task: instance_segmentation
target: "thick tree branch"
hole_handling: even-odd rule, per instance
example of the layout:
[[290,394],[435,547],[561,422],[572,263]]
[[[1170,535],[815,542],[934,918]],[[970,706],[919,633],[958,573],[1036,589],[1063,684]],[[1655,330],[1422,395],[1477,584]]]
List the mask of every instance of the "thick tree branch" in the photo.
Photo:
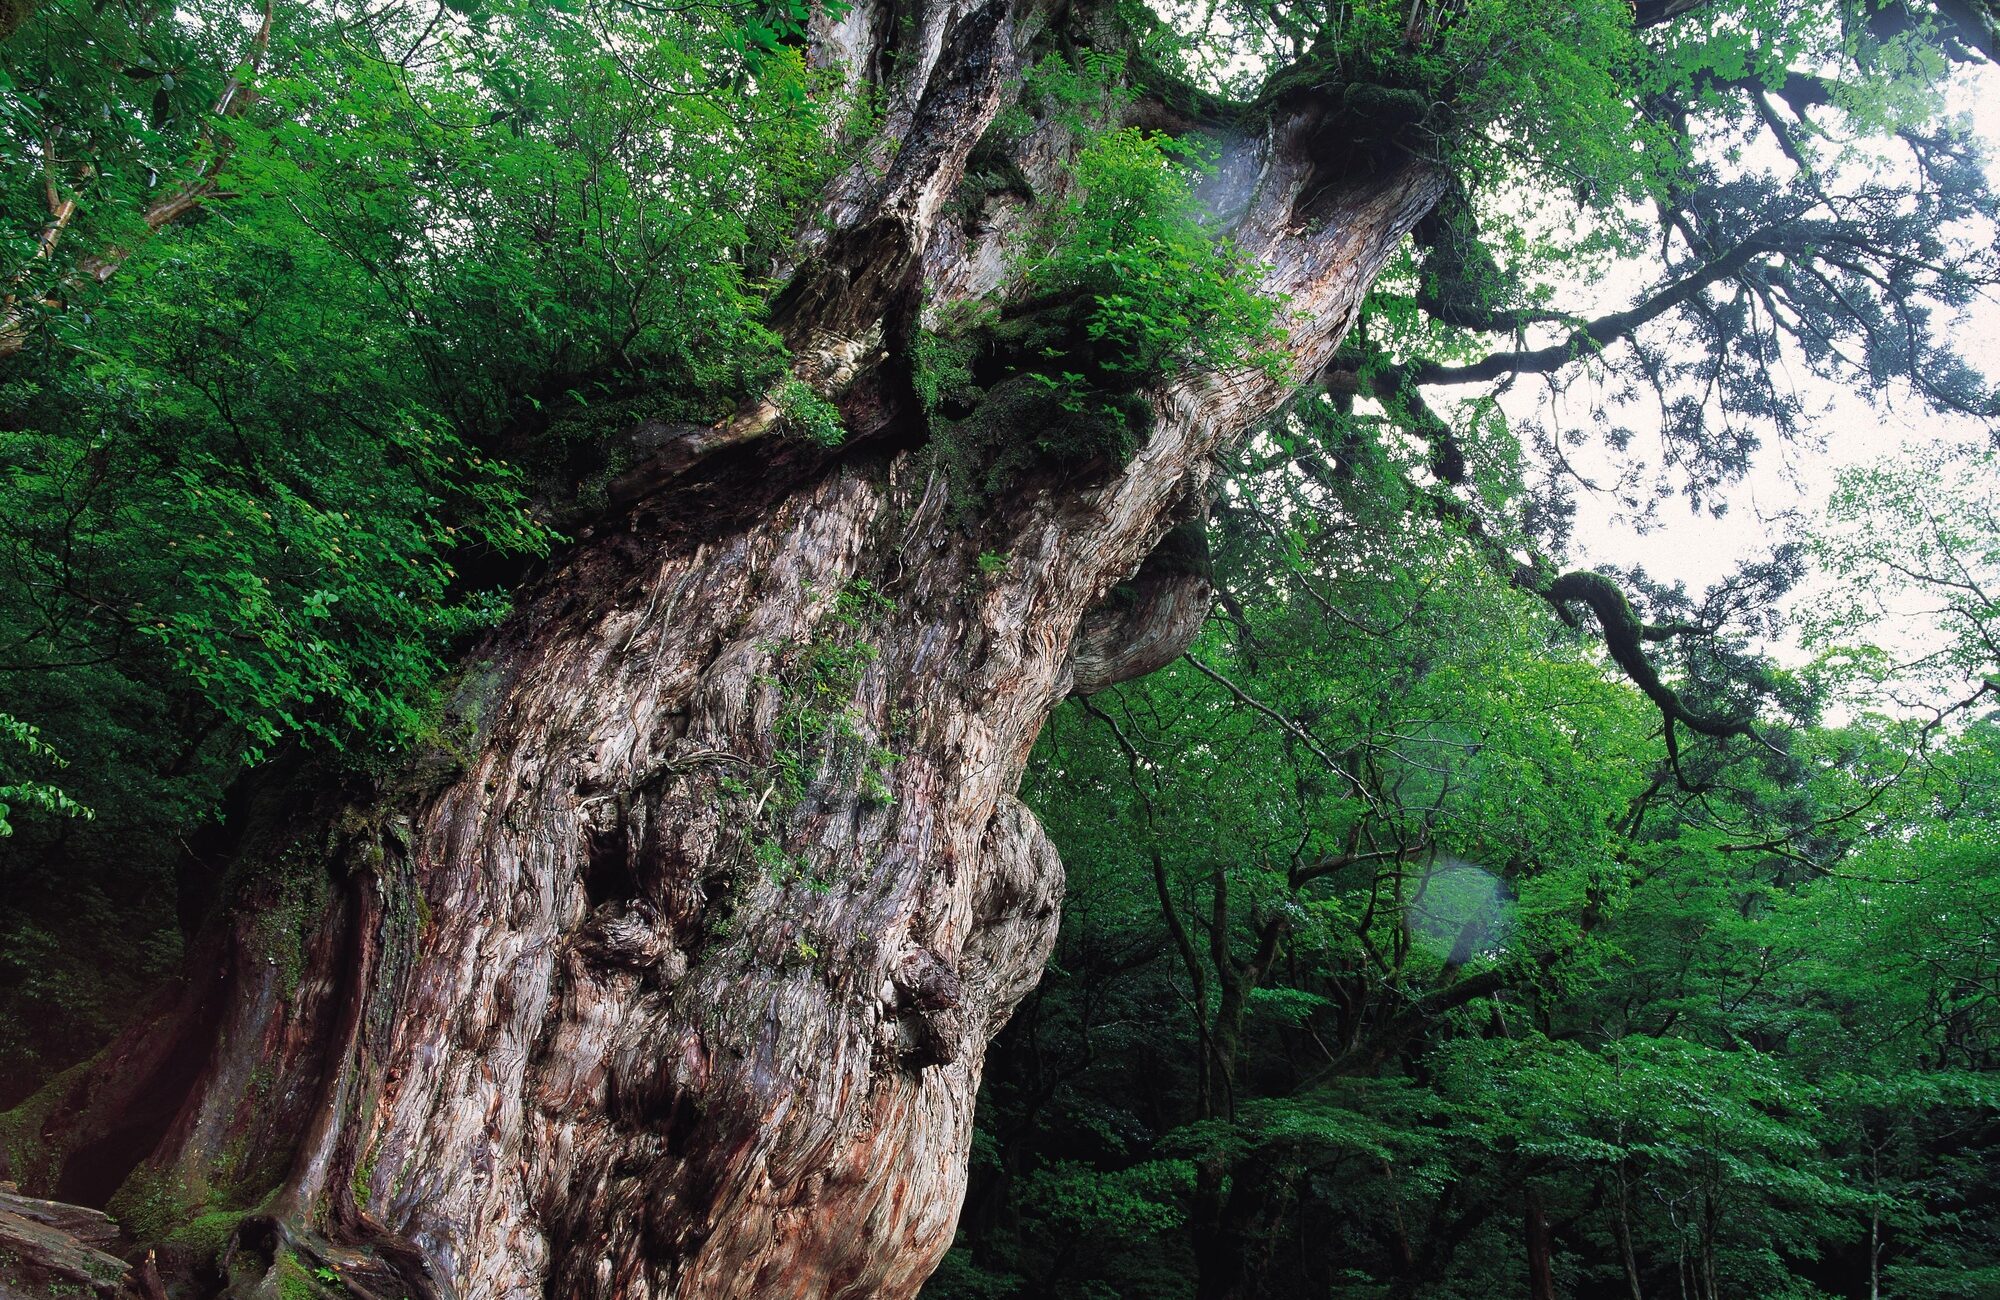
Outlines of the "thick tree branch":
[[1475,362],[1460,366],[1432,364],[1417,368],[1413,377],[1418,384],[1452,385],[1487,382],[1518,374],[1550,373],[1627,337],[1646,324],[1686,304],[1711,285],[1735,276],[1760,256],[1781,249],[1768,230],[1747,240],[1629,309],[1605,315],[1576,328],[1563,343],[1543,348],[1495,353]]
[[1604,575],[1589,571],[1573,571],[1555,578],[1540,595],[1559,606],[1572,601],[1587,605],[1598,620],[1611,656],[1628,678],[1662,711],[1670,727],[1676,721],[1703,735],[1718,738],[1756,735],[1748,718],[1725,719],[1702,713],[1687,706],[1673,689],[1665,684],[1642,648],[1645,641],[1663,639],[1674,632],[1664,628],[1651,637],[1618,586]]
[[[1570,627],[1578,624],[1570,604],[1583,603],[1597,617],[1610,654],[1623,673],[1659,708],[1666,721],[1666,739],[1670,756],[1678,772],[1678,748],[1672,727],[1677,722],[1712,738],[1743,736],[1759,739],[1749,718],[1719,718],[1689,707],[1662,678],[1643,647],[1683,637],[1712,635],[1713,629],[1678,621],[1659,625],[1641,620],[1618,585],[1603,574],[1580,570],[1559,574],[1548,558],[1534,553],[1524,562],[1492,534],[1479,514],[1446,486],[1457,481],[1439,472],[1440,484],[1428,490],[1410,485],[1411,498],[1426,503],[1437,518],[1460,528],[1492,571],[1515,587],[1543,598]],[[1434,439],[1450,437],[1449,426],[1419,399],[1404,408],[1403,428],[1433,444],[1433,472],[1438,472],[1439,453]],[[1271,712],[1189,655],[1189,660],[1252,707]],[[1462,475],[1463,458],[1453,442],[1450,447]],[[1336,378],[1356,379],[1357,372],[1336,372]]]

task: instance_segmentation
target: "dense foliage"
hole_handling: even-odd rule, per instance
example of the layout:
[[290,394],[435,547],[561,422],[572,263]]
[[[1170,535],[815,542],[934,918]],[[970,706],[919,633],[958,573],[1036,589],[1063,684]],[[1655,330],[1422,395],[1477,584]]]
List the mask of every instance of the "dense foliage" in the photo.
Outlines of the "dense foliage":
[[[1063,936],[1046,980],[996,1048],[961,1245],[929,1293],[950,1296],[1451,1296],[1597,1294],[1977,1296],[2000,1287],[2000,1242],[1991,1231],[2000,1023],[1995,1020],[1995,723],[1989,715],[1940,739],[1922,719],[1861,712],[1843,723],[1796,717],[1780,753],[1746,744],[1684,791],[1659,759],[1657,709],[1601,669],[1546,605],[1493,577],[1463,536],[1413,524],[1368,461],[1317,484],[1270,441],[1241,470],[1218,515],[1217,581],[1250,596],[1170,670],[1063,709],[1045,736],[1029,786],[1070,869]],[[1935,563],[1987,580],[1993,534],[1969,511],[1947,542],[1918,541]],[[1866,640],[1837,644],[1804,675],[1848,682]],[[1866,536],[1907,536],[1910,503],[1880,495]],[[1855,568],[1855,585],[1903,581],[1893,568]]]
[[[192,924],[213,883],[176,874],[182,838],[210,821],[244,765],[280,752],[345,753],[347,765],[392,773],[414,748],[440,744],[437,701],[448,656],[506,611],[508,586],[618,467],[634,404],[655,417],[713,419],[782,368],[754,286],[833,162],[825,145],[836,97],[815,91],[795,49],[749,42],[733,15],[660,16],[599,5],[470,6],[436,15],[292,10],[269,28],[242,6],[50,3],[9,41],[0,108],[9,210],[0,373],[0,694],[7,715],[0,770],[13,838],[0,852],[0,1097],[87,1049],[175,959],[177,906]],[[93,935],[133,935],[140,955],[107,980]]]

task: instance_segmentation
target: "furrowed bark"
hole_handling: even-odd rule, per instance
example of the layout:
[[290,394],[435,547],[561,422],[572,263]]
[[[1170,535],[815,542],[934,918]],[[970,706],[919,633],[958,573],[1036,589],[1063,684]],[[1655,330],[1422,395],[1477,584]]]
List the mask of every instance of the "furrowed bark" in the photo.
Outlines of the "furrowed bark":
[[[330,1268],[366,1293],[480,1297],[902,1297],[914,1295],[951,1242],[986,1043],[1033,984],[1053,940],[1062,885],[1058,858],[1014,789],[1041,724],[1064,697],[1172,659],[1207,607],[1198,567],[1141,564],[1202,497],[1217,454],[1287,396],[1295,381],[1260,371],[1184,375],[1148,394],[1153,429],[1127,465],[1031,476],[976,520],[959,518],[920,447],[921,415],[896,399],[889,356],[919,310],[993,289],[1021,200],[1002,195],[971,225],[940,219],[973,147],[1013,86],[1037,9],[998,3],[922,7],[910,26],[867,4],[819,32],[818,54],[861,82],[900,67],[883,119],[884,155],[835,182],[776,309],[804,377],[839,399],[856,438],[836,454],[774,439],[750,418],[730,437],[664,432],[659,461],[616,494],[623,505],[532,591],[465,669],[457,760],[423,785],[349,801],[254,885],[199,960],[179,1011],[133,1030],[105,1059],[144,1062],[180,1101],[170,1118],[128,1119],[148,1089],[99,1074],[82,1078],[51,1109],[43,1132],[92,1131],[98,1145],[62,1144],[39,1177],[75,1188],[91,1182],[75,1162],[132,1172],[117,1201],[136,1206],[144,1192],[248,1212],[225,1271],[239,1295],[270,1288],[290,1256]],[[1225,139],[1212,201],[1289,310],[1284,341],[1296,376],[1320,371],[1394,246],[1437,198],[1440,176],[1412,160],[1357,165],[1311,102],[1279,106],[1263,133]]]

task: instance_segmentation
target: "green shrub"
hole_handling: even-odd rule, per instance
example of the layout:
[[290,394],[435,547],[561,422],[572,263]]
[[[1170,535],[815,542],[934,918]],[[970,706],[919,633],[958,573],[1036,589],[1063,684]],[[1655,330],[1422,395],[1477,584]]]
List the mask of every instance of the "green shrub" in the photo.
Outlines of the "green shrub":
[[1019,267],[1020,297],[996,312],[962,309],[918,337],[912,348],[912,382],[932,421],[932,455],[948,476],[955,506],[964,514],[1035,468],[1124,464],[1149,431],[1152,411],[1144,390],[1178,373],[1246,365],[1276,369],[1287,363],[1277,344],[1281,306],[1254,291],[1252,267],[1238,248],[1204,228],[1193,186],[1208,162],[1200,145],[1134,129],[1119,129],[1092,138],[1074,159],[1072,195],[1052,209],[1040,229],[1042,251],[1026,256]]
[[1129,128],[1098,136],[1079,153],[1073,167],[1074,194],[1052,214],[1049,250],[1025,266],[1026,292],[1031,300],[1066,299],[1081,302],[1079,325],[1093,364],[1107,376],[1136,387],[1181,370],[1247,364],[1278,368],[1285,358],[1275,347],[1279,305],[1255,293],[1251,265],[1229,239],[1212,237],[1201,221],[1193,183],[1209,165],[1207,150],[1198,143]]
[[823,447],[836,447],[848,436],[836,406],[795,376],[787,376],[772,391],[771,400],[781,413],[781,428],[786,434]]

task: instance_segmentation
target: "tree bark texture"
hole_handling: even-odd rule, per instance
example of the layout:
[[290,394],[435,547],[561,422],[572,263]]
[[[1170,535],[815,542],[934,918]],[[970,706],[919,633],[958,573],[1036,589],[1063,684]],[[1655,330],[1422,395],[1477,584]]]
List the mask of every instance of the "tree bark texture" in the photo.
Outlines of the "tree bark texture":
[[[805,379],[836,398],[853,436],[834,453],[773,437],[755,408],[730,428],[662,433],[654,460],[619,487],[620,508],[563,558],[465,668],[457,758],[425,781],[298,822],[315,829],[240,871],[239,901],[193,958],[186,986],[49,1099],[39,1116],[49,1151],[30,1188],[164,1214],[223,1206],[249,1212],[221,1282],[240,1294],[269,1294],[283,1252],[337,1271],[355,1294],[520,1298],[904,1297],[914,1295],[949,1245],[960,1201],[984,1047],[1037,977],[1056,933],[1062,867],[1015,787],[1041,724],[1062,697],[1147,671],[1179,652],[1207,607],[1199,566],[1141,567],[1171,528],[1199,516],[1215,457],[1325,363],[1392,249],[1437,197],[1439,176],[1408,160],[1356,161],[1310,98],[1272,105],[1267,122],[1227,137],[1208,200],[1286,303],[1292,380],[1253,371],[1184,375],[1148,394],[1155,424],[1129,464],[1034,477],[972,522],[953,516],[895,355],[921,311],[1001,289],[1028,201],[1001,193],[970,221],[940,216],[1050,15],[1030,0],[934,1],[909,14],[870,3],[816,29],[815,57],[887,92],[875,154],[831,185],[776,309]],[[1016,161],[1039,188],[1059,189],[1064,140],[1051,124],[1018,146]],[[1109,589],[1138,573],[1131,599],[1105,603]]]

